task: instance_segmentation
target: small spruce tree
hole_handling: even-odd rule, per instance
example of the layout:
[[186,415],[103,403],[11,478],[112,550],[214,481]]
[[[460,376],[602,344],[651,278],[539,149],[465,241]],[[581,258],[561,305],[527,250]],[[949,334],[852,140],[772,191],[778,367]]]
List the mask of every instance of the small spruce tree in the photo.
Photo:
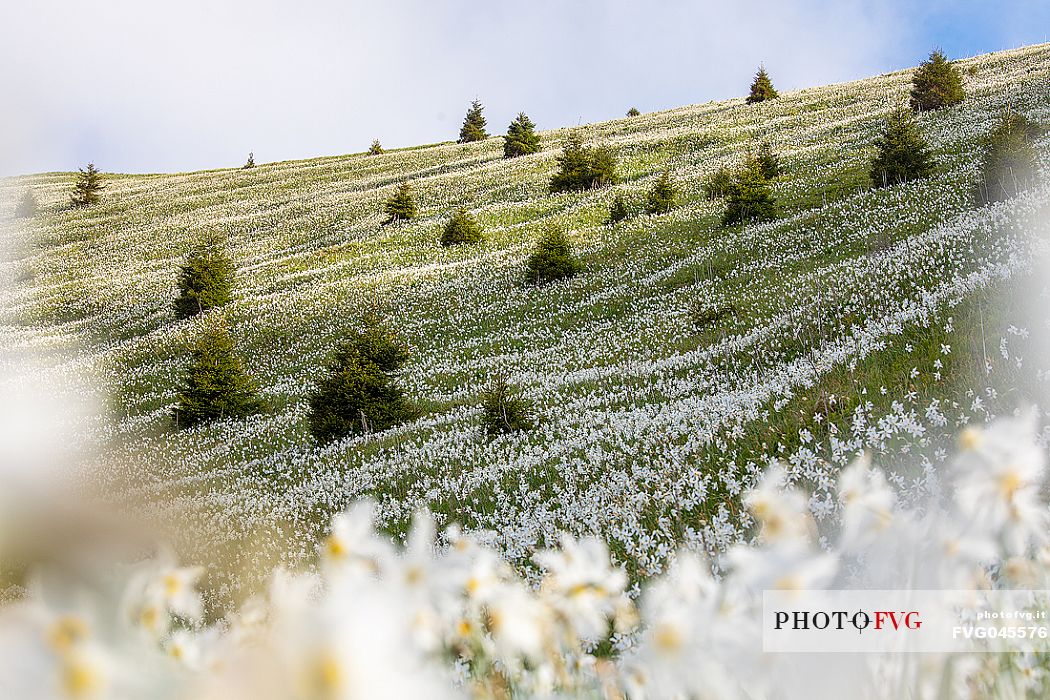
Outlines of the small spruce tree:
[[674,208],[677,195],[676,187],[670,176],[669,171],[665,170],[651,188],[647,195],[647,202],[646,211],[650,214],[659,214],[669,212]]
[[250,152],[248,156],[247,160],[242,169],[250,169],[255,167],[254,154],[253,152]]
[[93,163],[89,163],[85,169],[80,168],[71,198],[71,203],[76,207],[84,207],[92,205],[98,202],[101,196],[101,192],[104,188],[101,174],[95,167]]
[[913,77],[910,104],[914,111],[927,111],[940,109],[961,102],[965,96],[962,78],[957,69],[940,50],[934,50],[929,57],[916,71]]
[[755,162],[765,178],[770,181],[782,174],[782,169],[778,155],[774,152],[770,143],[765,141],[760,144],[757,154],[756,153]]
[[614,184],[619,180],[617,169],[617,158],[613,150],[607,146],[591,147],[584,146],[581,135],[575,132],[569,136],[562,153],[557,159],[559,169],[552,178],[550,184],[550,192],[555,193],[569,191],[575,191]]
[[308,399],[308,423],[312,434],[318,442],[325,444],[355,433],[366,434],[393,426],[411,417],[412,408],[396,381],[396,375],[408,360],[409,353],[398,337],[376,317],[368,317],[362,329],[338,345],[327,365],[325,376],[319,381]]
[[894,111],[887,119],[883,134],[876,143],[878,151],[871,164],[870,176],[875,187],[886,187],[926,177],[933,172],[933,161],[927,145],[911,112],[903,107]]
[[533,284],[538,285],[573,276],[582,270],[582,265],[573,254],[570,243],[560,228],[555,225],[551,224],[546,229],[526,263],[527,274],[526,279]]
[[1022,115],[1008,110],[1003,113],[995,127],[985,139],[976,196],[978,203],[982,205],[1012,198],[1030,188],[1034,183],[1037,170],[1037,152],[1034,142],[1041,134],[1042,130]]
[[779,97],[778,93],[775,89],[769,76],[764,67],[765,66],[761,66],[756,74],[750,89],[750,93],[746,100],[747,104],[754,104],[765,101],[775,99]]
[[388,218],[384,223],[387,224],[396,223],[413,219],[417,217],[418,213],[417,207],[411,186],[407,183],[402,183],[395,192],[393,196],[386,202],[384,208]]
[[372,156],[384,154],[384,150],[379,139],[375,139],[372,143],[368,152]]
[[536,153],[540,150],[540,140],[535,131],[535,124],[522,112],[510,123],[504,142],[504,158],[511,158]]
[[758,167],[752,163],[746,166],[736,175],[734,183],[727,196],[727,208],[722,221],[723,226],[731,226],[739,224],[772,220],[776,217],[776,204],[769,184]]
[[733,171],[726,167],[720,167],[704,182],[703,187],[705,197],[709,200],[714,200],[727,197],[735,184],[735,177]]
[[440,240],[443,246],[448,246],[464,244],[474,244],[482,242],[484,236],[482,228],[471,214],[466,209],[462,208],[455,211],[445,226]]
[[460,132],[459,143],[466,143],[480,141],[489,138],[489,134],[485,130],[487,121],[483,115],[483,106],[481,102],[475,99],[473,102],[466,115]]
[[636,117],[641,115],[641,113],[636,107],[632,107],[627,111],[626,116],[631,118]]
[[610,206],[609,217],[609,223],[614,224],[629,218],[630,214],[630,210],[628,202],[622,193],[617,193]]
[[15,218],[32,218],[36,216],[39,208],[37,198],[35,192],[31,189],[27,188],[22,195],[15,207],[14,214]]
[[178,285],[179,293],[174,302],[176,316],[181,319],[190,317],[201,312],[224,305],[229,301],[231,295],[234,266],[219,238],[212,236],[198,243],[191,251],[179,269]]
[[510,385],[503,374],[498,374],[482,396],[482,408],[483,412],[482,423],[486,434],[490,437],[513,432],[529,430],[535,427],[532,403],[521,396],[519,391]]
[[263,405],[234,350],[234,344],[225,326],[220,324],[208,329],[192,351],[192,359],[178,393],[174,417],[178,427],[189,427],[205,422],[227,418],[242,418],[262,410]]

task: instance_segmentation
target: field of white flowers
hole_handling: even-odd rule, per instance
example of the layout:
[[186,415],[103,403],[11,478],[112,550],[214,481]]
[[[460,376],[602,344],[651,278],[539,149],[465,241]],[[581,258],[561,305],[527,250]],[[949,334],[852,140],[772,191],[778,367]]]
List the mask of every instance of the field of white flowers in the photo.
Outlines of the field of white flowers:
[[[714,556],[755,534],[741,497],[774,459],[783,460],[787,482],[807,489],[809,513],[819,521],[838,511],[836,487],[841,469],[864,449],[913,465],[888,477],[920,494],[954,431],[1033,402],[1046,378],[1030,348],[1037,329],[1017,300],[1043,290],[1032,272],[1032,250],[1046,235],[1050,213],[1046,188],[982,209],[972,204],[980,140],[1007,105],[1036,121],[1050,123],[1050,47],[1040,46],[961,61],[968,97],[960,106],[921,116],[920,123],[937,156],[938,172],[930,179],[874,192],[863,183],[883,116],[907,97],[910,72],[784,94],[779,100],[748,107],[741,98],[585,126],[584,139],[615,148],[625,181],[614,188],[550,196],[546,187],[568,130],[544,131],[542,153],[505,161],[501,139],[174,175],[108,175],[102,203],[79,211],[66,206],[72,175],[59,172],[0,181],[3,212],[31,185],[40,197],[44,213],[18,228],[4,270],[18,284],[2,294],[5,351],[44,353],[40,381],[95,377],[108,411],[77,428],[93,452],[85,488],[193,536],[180,545],[188,559],[209,565],[206,581],[215,600],[228,601],[278,563],[293,567],[311,563],[333,516],[361,498],[372,499],[377,526],[404,538],[418,509],[433,511],[440,525],[494,533],[492,545],[533,577],[532,554],[556,544],[560,533],[601,538],[634,580],[662,572],[679,547]],[[174,320],[176,267],[193,242],[210,231],[225,234],[238,267],[234,302],[221,312],[271,410],[247,420],[176,431],[168,420],[189,347],[209,319]],[[425,415],[399,428],[318,448],[306,431],[305,399],[335,342],[377,303],[413,350],[403,381]],[[704,199],[700,185],[718,167],[735,165],[763,139],[772,142],[786,169],[774,186],[782,217],[744,230],[719,228],[722,203]],[[478,395],[497,372],[505,372],[538,405],[539,425],[535,431],[485,440],[479,426]],[[522,284],[523,260],[547,221],[559,222],[581,253],[587,270],[575,279],[537,289]],[[608,205],[618,191],[638,198],[666,168],[682,190],[673,212],[606,226]],[[457,207],[466,206],[487,229],[483,246],[448,250],[438,244],[441,224]],[[405,180],[416,190],[422,217],[407,224],[382,228],[382,202]],[[725,311],[715,323],[698,328],[693,318],[701,311]],[[1050,143],[1044,136],[1039,149],[1046,165]]]

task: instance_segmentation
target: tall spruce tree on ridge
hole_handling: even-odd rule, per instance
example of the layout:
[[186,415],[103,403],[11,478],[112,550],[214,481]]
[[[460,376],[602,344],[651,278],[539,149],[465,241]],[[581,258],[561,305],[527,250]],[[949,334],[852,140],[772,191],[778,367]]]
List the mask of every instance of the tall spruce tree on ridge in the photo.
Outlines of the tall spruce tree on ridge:
[[178,281],[179,295],[175,300],[174,305],[177,318],[187,318],[207,310],[221,306],[228,302],[231,295],[234,264],[226,252],[220,238],[216,236],[211,236],[196,244],[180,267]]
[[413,219],[418,215],[417,207],[411,186],[407,182],[401,184],[390,199],[385,203],[384,209],[388,217],[384,224],[392,224]]
[[475,99],[469,108],[460,131],[459,142],[464,143],[479,141],[489,138],[489,135],[485,129],[487,122],[483,114],[484,107],[480,101]]
[[747,104],[754,104],[765,101],[778,98],[779,94],[775,89],[769,76],[764,67],[765,66],[761,66],[756,74],[750,89],[750,93],[746,100]]
[[901,106],[887,118],[883,134],[876,142],[878,152],[872,161],[870,174],[874,187],[886,187],[926,177],[933,171],[933,162],[927,144],[911,111]]
[[85,207],[97,203],[101,196],[101,191],[106,186],[102,184],[101,174],[95,167],[93,163],[89,163],[86,168],[80,168],[71,198],[72,205],[76,207]]
[[509,126],[504,143],[504,157],[509,158],[536,153],[540,150],[540,140],[535,131],[535,125],[524,112],[520,112]]
[[935,110],[959,103],[965,98],[962,76],[941,50],[934,50],[926,61],[918,68],[913,76],[910,103],[914,111],[926,111]]

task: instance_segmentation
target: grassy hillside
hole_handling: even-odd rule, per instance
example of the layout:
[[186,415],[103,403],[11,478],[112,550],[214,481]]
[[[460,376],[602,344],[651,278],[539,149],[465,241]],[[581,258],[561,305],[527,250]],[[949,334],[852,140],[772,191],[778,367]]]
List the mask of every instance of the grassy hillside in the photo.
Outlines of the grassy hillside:
[[[903,435],[921,439],[935,461],[940,436],[961,421],[1003,409],[1032,394],[1034,368],[1015,359],[1031,339],[1017,310],[1001,293],[1027,285],[1032,230],[1046,231],[1047,191],[1040,190],[1003,204],[976,209],[972,197],[980,140],[1007,104],[1037,121],[1050,122],[1050,45],[962,60],[968,98],[961,106],[921,116],[921,129],[936,150],[937,173],[928,180],[876,191],[867,185],[868,162],[884,116],[906,98],[910,71],[786,94],[774,102],[748,107],[740,98],[581,127],[586,141],[614,146],[626,181],[615,188],[550,196],[546,187],[568,130],[544,131],[541,153],[505,162],[500,139],[406,150],[171,175],[110,175],[101,205],[77,211],[65,206],[73,175],[55,173],[0,181],[3,212],[28,185],[37,190],[44,212],[12,233],[20,251],[3,267],[20,286],[2,302],[8,347],[52,349],[60,358],[50,373],[96,372],[112,404],[89,437],[103,448],[92,483],[104,494],[175,522],[191,523],[207,555],[298,561],[311,556],[321,523],[355,498],[374,497],[382,523],[400,533],[414,510],[424,506],[472,528],[487,528],[511,556],[521,556],[562,530],[602,533],[633,572],[656,571],[678,542],[715,552],[748,528],[734,497],[773,457],[788,460],[793,478],[825,494],[840,466],[863,447],[894,453]],[[255,418],[177,432],[168,418],[191,343],[213,316],[176,322],[172,306],[177,266],[194,240],[208,232],[225,233],[239,267],[233,304],[221,311],[272,410]],[[403,381],[425,415],[399,428],[319,449],[306,430],[305,398],[333,345],[373,303],[380,303],[414,352]],[[733,230],[718,226],[724,204],[703,199],[701,183],[720,166],[735,166],[758,141],[771,140],[786,169],[773,188],[783,211],[775,222]],[[478,394],[498,371],[505,371],[537,404],[541,425],[532,432],[486,441],[479,428]],[[587,271],[572,280],[537,289],[522,284],[524,257],[547,221],[560,223],[582,254]],[[605,226],[609,203],[619,191],[638,199],[666,168],[681,188],[680,205],[670,213]],[[437,242],[444,219],[463,205],[485,226],[489,240],[479,248],[443,249]],[[408,224],[382,228],[382,201],[406,179],[417,191],[422,217]],[[816,497],[817,515],[833,507]]]

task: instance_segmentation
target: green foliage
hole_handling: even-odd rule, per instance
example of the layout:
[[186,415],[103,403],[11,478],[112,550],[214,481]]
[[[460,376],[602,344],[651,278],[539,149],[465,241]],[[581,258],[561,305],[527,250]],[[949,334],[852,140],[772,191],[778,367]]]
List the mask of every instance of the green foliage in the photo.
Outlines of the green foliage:
[[918,111],[935,110],[961,102],[965,96],[962,79],[957,69],[940,50],[934,50],[929,57],[916,71],[913,77],[910,103],[913,110]]
[[750,93],[746,100],[747,104],[753,104],[777,98],[779,96],[773,85],[771,80],[764,67],[762,65],[756,75],[750,89]]
[[35,192],[31,189],[27,188],[23,193],[16,206],[14,212],[15,218],[32,218],[36,216],[39,208],[37,198]]
[[617,170],[617,159],[615,153],[606,146],[590,147],[584,145],[581,136],[575,132],[570,135],[561,155],[557,157],[559,168],[557,173],[552,177],[549,190],[553,193],[568,191],[576,191],[614,184],[619,181]]
[[981,161],[981,175],[975,196],[980,205],[1009,199],[1030,188],[1034,183],[1037,171],[1037,153],[1034,142],[1041,135],[1042,130],[1022,115],[1012,111],[1006,111],[1001,116],[998,123],[985,140],[985,149]]
[[242,169],[250,169],[255,167],[254,154],[253,152],[250,152],[248,156],[247,160]]
[[551,223],[546,229],[526,263],[527,274],[526,279],[532,283],[538,285],[573,276],[582,270],[582,265],[576,258],[572,251],[570,243],[560,228]]
[[650,214],[659,214],[671,211],[675,205],[677,194],[676,188],[670,176],[669,171],[665,170],[650,189],[647,195],[646,211]]
[[384,210],[388,217],[384,224],[396,223],[413,219],[417,217],[418,213],[417,207],[411,186],[407,183],[402,183],[391,198],[384,204]]
[[535,426],[532,403],[521,396],[517,390],[508,383],[502,374],[497,376],[482,395],[482,405],[483,413],[482,422],[484,430],[489,437],[520,431],[530,430]]
[[610,206],[609,217],[609,223],[614,224],[629,218],[631,214],[629,205],[626,198],[622,193],[617,193]]
[[76,207],[85,207],[97,203],[101,196],[101,190],[105,187],[102,183],[101,173],[95,167],[93,163],[89,163],[85,169],[80,169],[71,198],[72,205]]
[[636,117],[641,115],[641,113],[636,107],[632,107],[627,111],[626,116],[631,118]]
[[462,244],[474,244],[482,242],[484,237],[482,228],[466,209],[461,208],[455,211],[445,226],[440,240],[443,246],[448,246]]
[[209,309],[218,307],[228,302],[231,295],[234,266],[217,237],[210,237],[196,246],[189,254],[185,262],[180,266],[178,284],[179,294],[174,303],[177,318],[186,318]]
[[233,341],[224,325],[216,325],[208,330],[198,342],[192,352],[192,360],[185,374],[183,384],[178,393],[174,416],[177,427],[189,427],[205,422],[227,418],[241,418],[260,411],[264,407],[234,350]]
[[489,138],[489,135],[485,129],[487,123],[483,113],[483,106],[480,101],[474,100],[465,117],[460,133],[459,142],[464,143],[479,141]]
[[886,187],[930,176],[933,170],[933,161],[926,142],[919,130],[918,125],[910,111],[904,108],[899,108],[888,117],[883,135],[876,142],[878,151],[871,164],[871,180],[876,187]]
[[383,430],[412,417],[412,408],[394,379],[410,356],[396,334],[375,318],[368,318],[363,328],[338,346],[328,364],[326,374],[318,383],[308,399],[308,421],[311,433],[319,443],[325,444],[352,434]]
[[540,151],[540,139],[535,130],[535,124],[522,112],[510,123],[504,142],[504,158],[511,158],[536,153]]
[[730,226],[739,224],[772,220],[777,216],[776,206],[769,183],[763,176],[762,172],[752,164],[748,164],[735,177],[734,182],[727,195],[727,208],[722,221],[722,226]]
[[379,140],[375,139],[372,143],[368,152],[369,155],[380,155],[384,153],[384,150]]
[[780,163],[778,155],[774,152],[770,143],[765,141],[760,144],[757,154],[754,159],[757,166],[763,175],[768,180],[772,180],[782,174],[782,167]]
[[703,183],[703,189],[705,196],[708,200],[714,200],[727,197],[730,193],[735,184],[735,176],[731,169],[724,167],[720,167]]

